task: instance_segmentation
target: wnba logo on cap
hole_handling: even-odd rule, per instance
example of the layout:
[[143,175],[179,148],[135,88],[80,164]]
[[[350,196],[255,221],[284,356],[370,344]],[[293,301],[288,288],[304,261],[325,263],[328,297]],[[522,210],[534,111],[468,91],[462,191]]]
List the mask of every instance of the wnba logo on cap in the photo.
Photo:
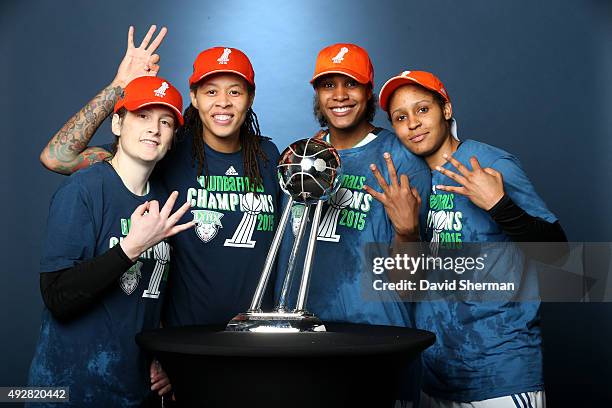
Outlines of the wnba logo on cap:
[[342,47],[336,56],[332,58],[332,62],[336,64],[337,64],[341,63],[344,59],[344,55],[350,50],[346,47]]
[[229,73],[238,75],[245,79],[253,88],[255,87],[254,74],[253,68],[248,58],[243,52],[238,49],[229,47],[214,47],[205,50],[198,54],[193,65],[193,72],[189,79],[190,87],[210,75],[221,73]]
[[219,63],[220,64],[227,64],[229,61],[229,56],[232,51],[230,48],[224,48],[224,50],[222,54],[217,60]]
[[324,48],[319,53],[316,60],[314,73],[310,82],[315,86],[316,79],[323,75],[330,74],[344,74],[354,79],[361,84],[369,84],[373,87],[373,68],[367,52],[362,48],[354,44],[348,43],[337,43]]
[[165,91],[169,88],[169,84],[168,83],[164,81],[159,88],[155,89],[154,92],[155,96],[160,97],[165,97],[166,95]]

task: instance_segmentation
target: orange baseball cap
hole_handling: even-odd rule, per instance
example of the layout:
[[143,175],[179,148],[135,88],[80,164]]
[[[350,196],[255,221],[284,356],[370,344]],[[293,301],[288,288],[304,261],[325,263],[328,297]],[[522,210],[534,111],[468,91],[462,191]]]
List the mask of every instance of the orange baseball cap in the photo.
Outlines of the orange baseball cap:
[[193,72],[189,80],[190,86],[198,82],[207,76],[218,73],[233,73],[242,77],[255,88],[254,73],[252,65],[248,57],[241,51],[235,48],[225,47],[214,47],[203,51],[198,55],[193,65]]
[[136,78],[129,83],[124,90],[123,97],[119,98],[114,108],[115,114],[120,108],[125,108],[129,111],[133,111],[149,105],[163,105],[172,109],[181,125],[185,124],[181,112],[183,107],[181,94],[170,82],[160,77],[144,76]]
[[316,79],[323,75],[330,74],[344,74],[354,79],[361,84],[370,84],[373,88],[374,84],[374,73],[372,63],[366,50],[354,44],[346,43],[339,43],[327,47],[321,50],[318,55],[315,66],[315,71],[312,79],[309,83],[313,84]]
[[431,73],[423,71],[409,71],[407,70],[398,75],[393,77],[384,83],[379,95],[379,103],[384,112],[388,112],[388,106],[391,96],[396,89],[404,85],[416,83],[442,96],[446,102],[450,102],[450,98],[443,84],[436,76]]

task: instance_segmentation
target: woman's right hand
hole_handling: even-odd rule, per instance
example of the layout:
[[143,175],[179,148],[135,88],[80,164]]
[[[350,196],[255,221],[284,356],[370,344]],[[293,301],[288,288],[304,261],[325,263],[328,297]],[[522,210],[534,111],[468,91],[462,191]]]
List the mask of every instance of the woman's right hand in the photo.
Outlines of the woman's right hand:
[[134,262],[145,251],[164,239],[170,237],[195,225],[193,221],[183,224],[175,225],[191,206],[189,202],[184,203],[173,215],[171,212],[178,196],[178,192],[174,190],[160,211],[158,200],[148,201],[137,207],[135,211],[131,214],[130,229],[128,235],[121,241],[120,245],[126,255]]
[[411,242],[420,240],[419,227],[419,212],[421,204],[421,198],[416,188],[411,186],[407,175],[401,174],[398,181],[397,172],[390,153],[384,152],[384,159],[387,165],[390,183],[387,182],[376,165],[372,163],[370,166],[372,172],[382,190],[382,194],[369,186],[364,185],[364,190],[377,200],[383,204],[385,211],[391,222],[395,231],[395,239],[400,242]]
[[129,82],[138,77],[145,76],[156,76],[159,70],[159,64],[160,56],[154,53],[163,40],[167,32],[166,27],[163,27],[153,41],[151,41],[157,27],[152,25],[138,48],[134,45],[134,27],[130,26],[128,33],[128,40],[126,53],[118,68],[116,76],[110,85],[125,88]]

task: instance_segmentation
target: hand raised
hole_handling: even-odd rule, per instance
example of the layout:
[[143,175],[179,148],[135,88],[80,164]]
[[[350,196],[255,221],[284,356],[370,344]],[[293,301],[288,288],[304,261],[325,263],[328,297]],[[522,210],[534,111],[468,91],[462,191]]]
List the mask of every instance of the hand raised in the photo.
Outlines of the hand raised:
[[504,196],[503,177],[501,173],[492,168],[482,168],[476,157],[472,156],[470,160],[472,171],[457,160],[451,156],[444,155],[444,158],[454,166],[459,171],[460,175],[444,168],[437,166],[436,170],[460,184],[460,187],[455,186],[437,185],[436,188],[440,190],[460,194],[468,197],[473,204],[487,211],[493,207]]
[[155,25],[152,25],[142,41],[139,47],[135,47],[134,42],[134,27],[130,26],[128,33],[128,38],[126,54],[120,64],[116,75],[112,85],[124,88],[129,82],[138,77],[145,76],[156,76],[159,70],[159,64],[160,56],[154,53],[163,40],[167,32],[166,27],[163,27],[151,43],[151,40],[157,28]]
[[179,225],[175,225],[191,206],[188,201],[180,207],[174,214],[170,214],[178,196],[178,192],[174,190],[160,211],[158,202],[154,200],[141,205],[131,214],[131,224],[129,233],[121,242],[121,246],[126,255],[132,260],[136,260],[142,252],[155,245],[162,240],[194,226],[194,221]]
[[401,241],[415,241],[419,240],[419,211],[421,203],[421,198],[416,188],[410,186],[409,177],[403,174],[398,179],[396,170],[391,155],[385,152],[384,157],[387,166],[391,184],[389,185],[384,178],[375,164],[371,164],[370,168],[383,192],[381,194],[366,184],[363,188],[377,200],[382,203],[396,233],[397,239]]

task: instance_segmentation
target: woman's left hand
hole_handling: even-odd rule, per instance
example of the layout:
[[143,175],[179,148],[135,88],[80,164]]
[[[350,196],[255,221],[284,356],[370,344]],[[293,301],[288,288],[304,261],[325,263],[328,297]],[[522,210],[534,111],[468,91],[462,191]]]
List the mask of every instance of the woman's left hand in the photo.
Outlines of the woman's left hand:
[[482,168],[476,157],[472,156],[470,160],[472,172],[460,162],[451,156],[444,155],[444,158],[454,166],[458,170],[460,174],[455,173],[440,166],[436,166],[436,170],[460,184],[462,186],[455,186],[437,185],[435,189],[460,194],[467,197],[473,204],[486,211],[490,210],[496,204],[501,200],[505,193],[503,185],[503,177],[501,173],[490,167]]

